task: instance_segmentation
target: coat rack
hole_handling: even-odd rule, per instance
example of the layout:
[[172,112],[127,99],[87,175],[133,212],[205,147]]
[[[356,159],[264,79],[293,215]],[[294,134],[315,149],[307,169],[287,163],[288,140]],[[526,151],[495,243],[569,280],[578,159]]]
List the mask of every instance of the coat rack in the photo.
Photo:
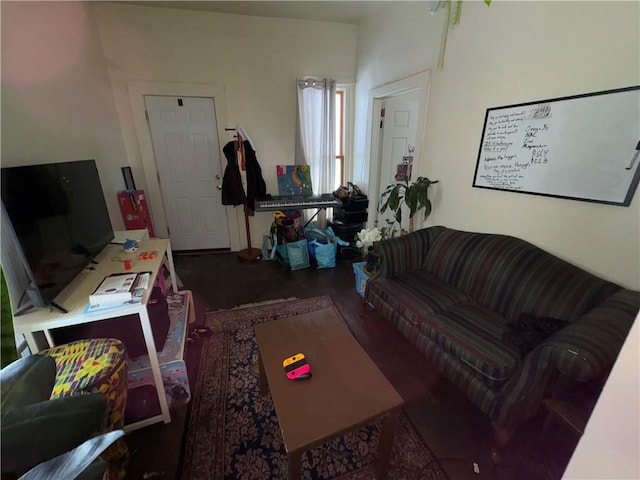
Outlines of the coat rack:
[[[262,253],[260,249],[254,248],[252,247],[250,226],[249,219],[249,211],[248,202],[245,194],[245,200],[243,205],[247,244],[247,248],[239,251],[237,255],[239,260],[244,263],[252,263],[261,259]],[[240,133],[236,129],[230,128],[226,128],[225,131],[236,131],[234,137],[236,140],[236,147],[235,151],[237,164],[244,166],[244,150],[243,139]]]

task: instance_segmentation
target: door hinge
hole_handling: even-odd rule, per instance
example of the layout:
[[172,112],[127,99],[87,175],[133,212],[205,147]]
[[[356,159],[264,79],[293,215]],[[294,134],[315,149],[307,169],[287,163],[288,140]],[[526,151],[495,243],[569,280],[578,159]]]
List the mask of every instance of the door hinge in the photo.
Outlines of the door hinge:
[[167,226],[167,233],[170,238],[170,229],[168,225]]
[[149,115],[147,110],[145,110],[145,118],[148,123],[149,121]]

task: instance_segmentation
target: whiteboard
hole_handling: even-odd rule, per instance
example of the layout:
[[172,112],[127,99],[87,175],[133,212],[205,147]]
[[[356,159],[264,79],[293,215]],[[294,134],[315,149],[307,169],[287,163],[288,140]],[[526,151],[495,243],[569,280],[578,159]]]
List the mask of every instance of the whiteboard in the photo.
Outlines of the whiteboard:
[[474,179],[473,187],[541,195],[625,206],[630,204],[640,178],[640,86],[625,88],[487,109]]

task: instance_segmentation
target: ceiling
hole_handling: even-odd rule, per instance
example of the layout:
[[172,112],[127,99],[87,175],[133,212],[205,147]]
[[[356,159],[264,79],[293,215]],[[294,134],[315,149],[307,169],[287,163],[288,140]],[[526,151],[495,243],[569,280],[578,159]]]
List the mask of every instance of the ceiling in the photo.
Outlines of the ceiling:
[[237,1],[129,1],[123,2],[141,6],[171,8],[257,16],[312,20],[344,23],[357,25],[368,15],[387,5],[393,4],[398,5],[399,1],[371,1],[367,0],[353,1],[340,1],[336,0],[318,1],[313,0],[281,1],[262,0],[258,1]]

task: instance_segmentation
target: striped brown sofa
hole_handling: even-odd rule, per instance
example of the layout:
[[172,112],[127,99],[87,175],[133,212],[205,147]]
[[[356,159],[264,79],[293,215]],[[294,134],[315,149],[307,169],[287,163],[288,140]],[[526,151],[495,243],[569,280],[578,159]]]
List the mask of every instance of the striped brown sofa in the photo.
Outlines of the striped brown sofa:
[[[467,232],[436,226],[377,243],[373,247],[380,260],[378,268],[367,283],[366,299],[448,377],[492,421],[499,443],[504,444],[519,425],[536,413],[542,399],[562,379],[586,382],[609,371],[640,308],[640,292],[628,290],[593,275],[554,256],[527,242],[510,236]],[[528,318],[554,320],[565,325],[548,336],[526,353],[510,338],[504,338],[507,328],[517,324],[524,314]]]

